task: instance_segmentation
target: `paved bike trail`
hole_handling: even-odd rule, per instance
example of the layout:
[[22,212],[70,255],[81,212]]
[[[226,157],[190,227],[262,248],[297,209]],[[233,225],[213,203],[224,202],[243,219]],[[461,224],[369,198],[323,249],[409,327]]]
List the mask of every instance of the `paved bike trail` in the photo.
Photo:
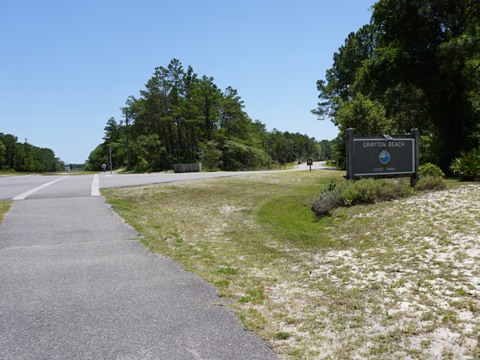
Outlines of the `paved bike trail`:
[[113,212],[102,197],[90,195],[92,176],[83,179],[76,177],[65,178],[14,203],[0,228],[0,359],[208,359],[259,359],[264,360],[276,358],[269,347],[256,336],[243,328],[236,316],[217,295],[216,289],[192,274],[185,271],[177,264],[157,254],[148,253],[146,249],[137,239],[137,233]]

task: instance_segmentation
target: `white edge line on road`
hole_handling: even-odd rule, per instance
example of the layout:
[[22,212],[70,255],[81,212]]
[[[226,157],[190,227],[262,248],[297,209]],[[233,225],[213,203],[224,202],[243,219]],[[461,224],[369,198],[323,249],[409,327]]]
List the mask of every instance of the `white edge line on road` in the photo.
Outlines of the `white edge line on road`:
[[95,174],[93,177],[93,179],[91,187],[91,196],[100,196],[99,183],[99,178],[98,174]]
[[14,197],[13,200],[23,200],[27,197],[38,191],[55,183],[68,177],[69,176],[64,176],[57,179],[44,184],[32,189]]

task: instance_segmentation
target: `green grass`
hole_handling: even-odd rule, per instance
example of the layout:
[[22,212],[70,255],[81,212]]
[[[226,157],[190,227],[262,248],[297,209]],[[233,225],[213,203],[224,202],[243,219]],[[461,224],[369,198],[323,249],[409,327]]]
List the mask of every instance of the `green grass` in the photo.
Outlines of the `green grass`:
[[[89,175],[98,174],[101,172],[99,171],[90,171],[80,170],[76,170],[74,171],[64,172],[60,172],[61,174],[68,175],[74,175],[72,176],[79,175]],[[55,174],[57,173],[52,173]],[[57,174],[59,174],[58,172]]]
[[1,170],[0,172],[0,176],[8,176],[25,175],[29,173],[19,173],[15,171],[11,170]]
[[[332,215],[317,220],[310,209],[312,200],[332,178],[339,178],[344,174],[336,171],[276,173],[239,178],[208,180],[153,186],[104,190],[104,194],[117,212],[141,233],[143,243],[152,251],[159,252],[183,264],[185,268],[217,286],[221,295],[235,300],[231,305],[247,329],[254,331],[271,344],[280,357],[288,359],[329,358],[333,359],[366,358],[433,358],[438,354],[462,351],[467,356],[477,355],[476,329],[480,329],[480,301],[475,294],[480,293],[478,262],[480,258],[480,220],[479,185],[454,187],[449,192],[431,193],[406,200],[333,210]],[[438,343],[437,338],[440,330],[454,335],[451,342]]]
[[0,201],[0,224],[2,223],[4,218],[6,214],[10,209],[12,204],[12,201]]

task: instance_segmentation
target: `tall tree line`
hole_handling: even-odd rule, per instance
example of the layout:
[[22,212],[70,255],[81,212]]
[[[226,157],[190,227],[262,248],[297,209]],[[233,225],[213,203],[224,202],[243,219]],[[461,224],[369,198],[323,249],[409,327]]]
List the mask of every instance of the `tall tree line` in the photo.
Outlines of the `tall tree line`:
[[171,169],[173,164],[196,162],[206,158],[211,167],[227,170],[239,170],[261,168],[267,168],[275,162],[283,163],[314,156],[318,150],[316,140],[305,135],[276,131],[268,132],[264,124],[257,120],[253,122],[244,110],[243,102],[237,91],[231,87],[222,90],[217,87],[212,77],[198,76],[189,65],[186,70],[178,59],[174,59],[165,67],[157,67],[138,97],[130,96],[122,110],[124,118],[119,121],[113,118],[108,119],[105,129],[104,142],[96,147],[91,153],[88,160],[88,168],[98,170],[102,163],[108,163],[110,148],[112,152],[112,160],[114,168],[126,168],[130,170],[143,171]]
[[13,135],[0,133],[0,170],[10,170],[20,172],[55,172],[63,170],[63,163],[57,158],[52,150],[48,148],[39,148],[26,142],[24,143],[19,142],[17,137]]
[[380,0],[374,5],[370,23],[350,34],[334,56],[333,66],[326,73],[325,79],[318,81],[319,99],[318,107],[313,111],[321,119],[329,118],[340,128],[334,149],[337,160],[344,162],[344,136],[346,128],[353,127],[358,134],[378,134],[407,132],[412,128],[419,128],[422,135],[423,160],[436,163],[446,171],[452,159],[462,151],[466,151],[479,147],[480,119],[480,2],[476,0]]

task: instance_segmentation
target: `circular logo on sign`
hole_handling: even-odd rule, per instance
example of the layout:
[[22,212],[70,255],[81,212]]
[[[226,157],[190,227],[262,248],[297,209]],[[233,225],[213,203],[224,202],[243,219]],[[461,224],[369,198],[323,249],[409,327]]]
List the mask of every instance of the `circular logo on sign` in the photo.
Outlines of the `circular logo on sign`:
[[386,165],[390,162],[391,158],[390,154],[388,150],[385,149],[381,151],[379,155],[379,160],[382,165]]

